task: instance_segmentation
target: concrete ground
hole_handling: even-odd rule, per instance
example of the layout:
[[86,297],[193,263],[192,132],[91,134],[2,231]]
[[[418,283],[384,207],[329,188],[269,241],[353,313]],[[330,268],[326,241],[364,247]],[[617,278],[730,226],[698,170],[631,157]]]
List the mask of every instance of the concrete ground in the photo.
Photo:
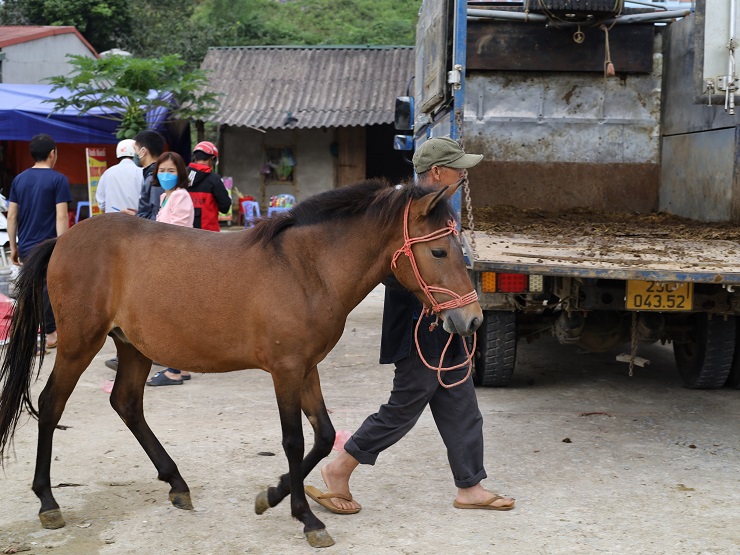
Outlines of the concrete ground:
[[[652,362],[629,378],[626,364],[615,362],[615,354],[584,354],[545,338],[532,344],[521,344],[514,382],[508,389],[478,389],[486,443],[487,488],[517,498],[517,509],[507,512],[455,510],[452,506],[454,490],[441,439],[427,410],[409,436],[380,456],[377,466],[358,468],[351,487],[364,510],[353,516],[333,515],[310,502],[337,543],[326,554],[522,553],[527,554],[740,554],[740,390],[694,391],[680,388],[669,347],[649,346],[638,353]],[[287,469],[270,376],[257,370],[220,375],[198,375],[181,387],[147,388],[145,399],[147,418],[191,486],[195,511],[175,510],[167,499],[168,485],[157,481],[155,470],[136,441],[110,407],[105,385],[114,375],[103,363],[115,353],[110,340],[79,382],[55,435],[52,482],[68,526],[58,530],[42,530],[37,519],[38,501],[30,489],[35,455],[36,424],[24,420],[0,478],[0,552],[9,547],[32,555],[145,554],[302,554],[315,552],[304,540],[301,524],[291,518],[287,501],[258,517],[253,510],[254,497]],[[352,431],[388,397],[393,369],[377,364],[383,289],[379,287],[351,314],[342,340],[320,368],[326,401],[337,430]],[[53,351],[34,390],[38,394],[53,364]],[[323,487],[317,468],[305,483]]]

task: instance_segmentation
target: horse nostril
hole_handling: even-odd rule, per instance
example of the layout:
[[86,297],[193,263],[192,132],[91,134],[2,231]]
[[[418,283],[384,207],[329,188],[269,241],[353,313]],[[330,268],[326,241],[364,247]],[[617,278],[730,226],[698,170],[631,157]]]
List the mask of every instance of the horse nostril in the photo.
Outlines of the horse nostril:
[[477,317],[471,321],[471,326],[470,330],[471,334],[475,332],[478,329],[482,322],[482,319],[481,319]]

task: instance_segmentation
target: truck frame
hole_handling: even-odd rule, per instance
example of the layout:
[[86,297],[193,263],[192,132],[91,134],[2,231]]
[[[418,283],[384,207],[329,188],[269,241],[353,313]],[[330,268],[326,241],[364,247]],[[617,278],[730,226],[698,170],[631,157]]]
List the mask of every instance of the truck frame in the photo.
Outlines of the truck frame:
[[[733,108],[737,82],[734,65],[734,35],[738,18],[735,0],[698,1],[694,11],[679,3],[624,2],[620,0],[532,0],[520,2],[467,2],[463,0],[424,0],[419,16],[413,92],[397,100],[397,128],[408,134],[396,136],[397,148],[411,148],[434,136],[450,136],[463,143],[466,151],[484,154],[484,161],[469,172],[469,184],[454,200],[464,226],[463,245],[485,318],[477,334],[474,380],[481,386],[506,386],[512,381],[518,341],[552,333],[560,342],[593,351],[607,351],[629,342],[629,353],[617,357],[630,365],[648,362],[636,355],[642,342],[672,342],[681,382],[688,388],[740,387],[740,269],[740,243],[740,131]],[[495,221],[504,223],[514,212],[549,222],[547,228],[517,229],[517,221],[491,229],[475,228],[482,209]],[[603,224],[600,235],[573,231],[580,211]],[[660,229],[640,223],[657,214],[673,214]],[[702,234],[675,233],[682,221],[695,222]]]

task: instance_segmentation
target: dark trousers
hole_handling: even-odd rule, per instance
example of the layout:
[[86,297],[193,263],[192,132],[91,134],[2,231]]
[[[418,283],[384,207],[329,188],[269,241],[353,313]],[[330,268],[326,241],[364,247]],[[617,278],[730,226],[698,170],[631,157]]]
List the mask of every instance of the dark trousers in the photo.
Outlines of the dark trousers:
[[[377,413],[370,415],[346,443],[344,449],[360,463],[373,465],[380,453],[400,440],[416,423],[428,404],[447,450],[448,459],[456,487],[465,488],[474,486],[486,477],[483,461],[482,417],[478,405],[472,378],[453,388],[443,388],[438,382],[437,373],[425,366],[416,353],[396,363],[393,388],[388,402],[380,407]],[[454,383],[463,378],[467,372],[467,367],[442,373],[444,383]]]
[[42,295],[42,300],[44,309],[45,325],[45,333],[49,334],[56,331],[56,324],[49,297],[47,285],[46,278],[44,278],[43,290]]

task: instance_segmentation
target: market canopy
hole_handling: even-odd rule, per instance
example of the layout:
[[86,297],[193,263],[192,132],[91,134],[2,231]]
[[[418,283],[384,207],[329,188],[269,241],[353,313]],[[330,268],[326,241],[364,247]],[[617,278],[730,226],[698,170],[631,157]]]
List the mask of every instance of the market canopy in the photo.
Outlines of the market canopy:
[[[94,108],[81,117],[78,110],[71,108],[52,114],[54,102],[45,102],[71,93],[63,88],[52,91],[53,85],[8,84],[0,84],[0,140],[30,141],[32,137],[40,133],[48,133],[58,143],[117,144],[116,132],[117,122],[105,117],[113,115],[112,111],[101,108]],[[157,109],[148,114],[147,119],[150,129],[161,130],[167,113],[164,109]]]

